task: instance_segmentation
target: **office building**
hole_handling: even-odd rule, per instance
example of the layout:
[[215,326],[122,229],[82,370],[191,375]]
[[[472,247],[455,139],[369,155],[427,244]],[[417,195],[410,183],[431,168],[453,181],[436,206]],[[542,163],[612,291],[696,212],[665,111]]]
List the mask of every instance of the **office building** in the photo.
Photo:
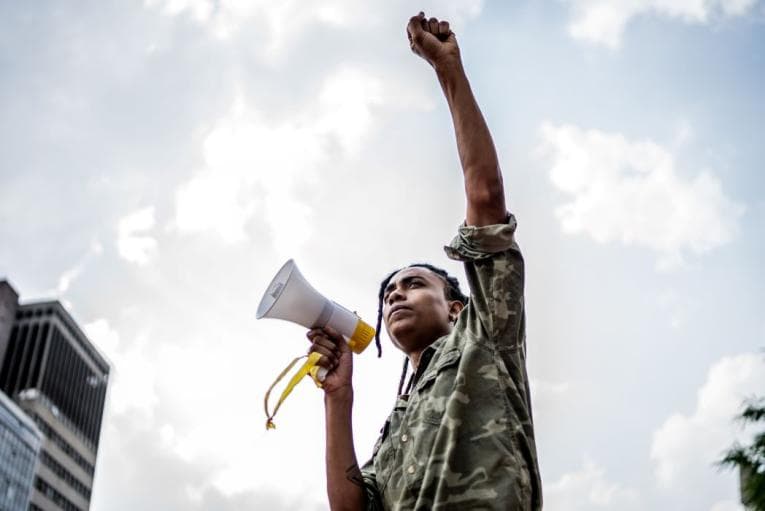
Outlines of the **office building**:
[[[83,511],[89,508],[110,366],[90,342],[71,316],[58,301],[19,303],[17,294],[7,281],[0,281],[0,303],[0,311],[6,311],[0,323],[0,371],[0,388],[32,419],[43,435],[29,509],[33,511]],[[12,324],[8,324],[8,314],[12,314]]]
[[29,505],[29,500],[33,486],[35,471],[42,439],[42,434],[33,421],[17,406],[4,393],[0,392],[0,510],[26,510]]

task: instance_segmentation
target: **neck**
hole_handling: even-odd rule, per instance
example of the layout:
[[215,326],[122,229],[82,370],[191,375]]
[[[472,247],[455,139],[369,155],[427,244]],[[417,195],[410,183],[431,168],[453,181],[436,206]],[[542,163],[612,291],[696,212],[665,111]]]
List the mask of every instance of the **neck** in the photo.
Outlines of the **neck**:
[[412,368],[413,372],[416,372],[418,368],[422,353],[425,350],[423,349],[411,352],[408,354],[410,365]]
[[418,368],[422,353],[437,340],[451,331],[451,327],[442,332],[433,332],[425,337],[415,338],[392,338],[395,345],[409,357],[409,362],[414,372]]

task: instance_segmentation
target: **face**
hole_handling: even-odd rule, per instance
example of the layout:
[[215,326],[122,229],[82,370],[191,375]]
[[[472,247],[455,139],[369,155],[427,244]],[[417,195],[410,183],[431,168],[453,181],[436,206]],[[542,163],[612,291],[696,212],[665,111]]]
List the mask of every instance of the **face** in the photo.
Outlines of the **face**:
[[445,294],[446,286],[445,280],[427,268],[417,267],[409,267],[398,272],[390,280],[384,291],[383,304],[383,316],[388,333],[395,344],[407,354],[420,351],[451,330],[451,319],[456,317],[463,305],[458,301],[448,301]]

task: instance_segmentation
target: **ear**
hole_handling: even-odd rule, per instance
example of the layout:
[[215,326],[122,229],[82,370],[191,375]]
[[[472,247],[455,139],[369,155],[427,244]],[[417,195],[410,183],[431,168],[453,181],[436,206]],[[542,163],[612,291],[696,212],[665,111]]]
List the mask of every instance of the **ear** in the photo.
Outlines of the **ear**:
[[449,317],[451,322],[456,321],[457,317],[461,311],[464,307],[464,304],[462,302],[455,300],[449,302]]

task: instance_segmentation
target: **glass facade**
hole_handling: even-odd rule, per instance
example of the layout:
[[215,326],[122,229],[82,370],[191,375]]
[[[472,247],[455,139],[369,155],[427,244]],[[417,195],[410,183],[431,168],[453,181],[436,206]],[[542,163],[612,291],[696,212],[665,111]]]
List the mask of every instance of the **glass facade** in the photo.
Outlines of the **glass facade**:
[[34,481],[35,468],[42,441],[42,434],[33,423],[4,393],[0,392],[0,510],[27,510],[31,491]]

